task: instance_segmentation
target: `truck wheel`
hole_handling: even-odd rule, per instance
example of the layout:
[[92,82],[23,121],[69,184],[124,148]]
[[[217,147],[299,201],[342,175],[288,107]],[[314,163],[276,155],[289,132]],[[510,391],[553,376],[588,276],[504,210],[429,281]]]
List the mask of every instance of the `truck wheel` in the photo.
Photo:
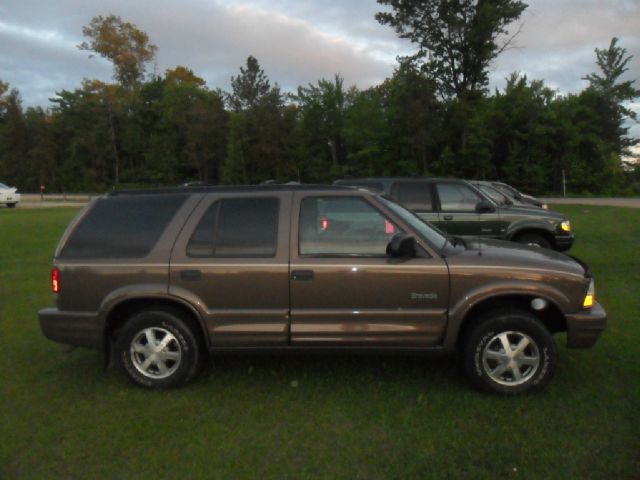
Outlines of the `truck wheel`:
[[534,233],[526,233],[521,235],[516,238],[516,242],[530,246],[542,248],[551,248],[551,244],[547,238],[540,234]]
[[532,313],[522,310],[502,310],[490,314],[479,320],[477,326],[471,330],[462,343],[461,357],[463,369],[473,384],[479,389],[494,393],[511,395],[542,390],[552,378],[557,361],[556,345],[552,336],[543,324]]
[[13,208],[18,204],[16,203],[8,203],[6,204],[8,208]]
[[198,371],[202,354],[197,337],[178,312],[167,309],[156,309],[137,313],[127,321],[118,337],[116,349],[121,365],[133,383],[149,388],[170,388],[179,386],[190,380]]

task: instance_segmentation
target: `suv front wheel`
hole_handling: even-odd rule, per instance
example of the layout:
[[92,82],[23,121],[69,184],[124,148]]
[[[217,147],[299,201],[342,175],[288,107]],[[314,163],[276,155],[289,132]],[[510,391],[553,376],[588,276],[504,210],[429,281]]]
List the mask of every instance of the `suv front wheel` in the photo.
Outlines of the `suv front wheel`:
[[120,363],[127,374],[135,383],[149,388],[171,388],[184,384],[196,374],[201,360],[201,353],[199,343],[194,333],[178,312],[166,309],[155,309],[137,313],[128,320],[118,337],[116,348]]
[[526,245],[535,247],[542,248],[550,249],[552,246],[549,240],[544,236],[540,234],[536,233],[525,233],[520,235],[516,238],[516,242]]
[[543,324],[531,313],[523,310],[505,310],[490,314],[479,321],[478,325],[472,329],[463,341],[461,353],[463,369],[471,381],[476,387],[486,391],[502,394],[516,394],[541,390],[550,380],[553,375],[557,360],[557,351],[553,337]]

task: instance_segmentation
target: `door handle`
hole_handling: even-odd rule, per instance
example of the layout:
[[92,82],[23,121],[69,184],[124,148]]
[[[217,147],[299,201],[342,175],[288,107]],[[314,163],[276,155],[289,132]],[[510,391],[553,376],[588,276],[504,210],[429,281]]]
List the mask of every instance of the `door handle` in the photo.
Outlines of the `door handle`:
[[451,215],[444,215],[444,220],[449,221],[453,220],[453,216]]
[[314,279],[314,271],[312,270],[295,270],[291,272],[291,277],[293,280],[302,281],[309,281]]
[[183,280],[190,281],[194,281],[201,280],[202,276],[202,272],[199,270],[182,270],[180,273],[180,278]]

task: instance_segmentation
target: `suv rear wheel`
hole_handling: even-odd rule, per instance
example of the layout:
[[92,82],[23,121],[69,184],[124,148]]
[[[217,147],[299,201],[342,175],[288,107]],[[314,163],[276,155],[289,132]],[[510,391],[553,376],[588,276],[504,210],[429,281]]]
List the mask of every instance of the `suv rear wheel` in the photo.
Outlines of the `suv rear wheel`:
[[515,394],[541,390],[552,378],[557,361],[557,352],[555,343],[551,334],[532,313],[522,310],[503,310],[486,315],[476,327],[472,329],[463,341],[461,353],[463,369],[471,381],[477,388],[494,393],[505,394]]
[[127,321],[119,335],[116,347],[120,363],[129,377],[134,383],[150,388],[170,388],[179,386],[185,383],[197,373],[202,354],[197,337],[179,312],[167,309],[155,309],[137,313]]

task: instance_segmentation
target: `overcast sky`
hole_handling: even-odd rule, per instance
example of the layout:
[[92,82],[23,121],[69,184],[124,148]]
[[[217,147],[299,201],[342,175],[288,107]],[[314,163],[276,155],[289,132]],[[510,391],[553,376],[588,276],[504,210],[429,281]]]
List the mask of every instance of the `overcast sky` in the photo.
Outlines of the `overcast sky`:
[[[25,105],[49,106],[48,100],[56,91],[78,87],[83,77],[109,80],[112,75],[111,64],[100,58],[90,58],[76,47],[82,40],[82,28],[94,15],[114,13],[144,30],[158,47],[156,70],[160,73],[177,65],[186,65],[206,80],[209,87],[228,89],[230,77],[236,74],[248,55],[256,56],[270,79],[287,90],[340,73],[347,83],[364,88],[378,83],[391,74],[396,64],[396,56],[412,52],[411,45],[398,39],[390,28],[377,24],[373,15],[381,9],[373,0],[7,0],[0,0],[0,78],[20,90]],[[521,31],[515,42],[516,47],[502,54],[492,67],[491,88],[503,88],[505,76],[514,71],[525,73],[532,79],[544,79],[546,84],[563,93],[580,91],[586,84],[580,77],[596,70],[594,49],[607,47],[612,36],[616,36],[633,57],[626,79],[640,79],[640,0],[531,0],[519,23]],[[640,138],[640,126],[635,125],[632,134]],[[640,113],[640,101],[632,107]]]

